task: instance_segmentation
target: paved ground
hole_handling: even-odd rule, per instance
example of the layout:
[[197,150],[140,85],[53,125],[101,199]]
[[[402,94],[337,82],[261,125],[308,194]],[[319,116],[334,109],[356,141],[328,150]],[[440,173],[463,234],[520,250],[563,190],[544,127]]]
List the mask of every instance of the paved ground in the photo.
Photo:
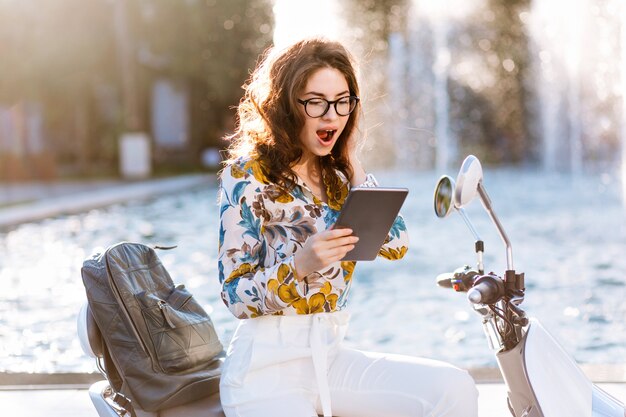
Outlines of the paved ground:
[[[46,389],[44,390],[20,390],[14,391],[0,390],[0,403],[2,407],[2,415],[7,416],[32,417],[67,417],[71,416],[90,417],[99,417],[91,403],[87,390],[83,389]],[[506,403],[506,389],[502,383],[479,383],[478,387],[479,391],[479,417],[505,417],[510,416]],[[626,384],[598,384],[601,388],[617,398],[626,399]]]
[[[26,417],[64,417],[69,416],[98,417],[86,390],[66,389],[68,390],[40,390],[0,391],[0,405],[2,403],[3,415]],[[506,391],[503,384],[478,384],[480,394],[479,403],[480,417],[504,417],[509,415],[506,404]]]
[[203,184],[210,184],[215,183],[215,176],[197,174],[142,181],[116,181],[112,180],[85,182],[26,183],[12,184],[0,183],[0,228],[7,227],[21,223],[40,220],[61,214],[80,212],[103,206],[132,200],[143,199],[156,195],[178,191]]

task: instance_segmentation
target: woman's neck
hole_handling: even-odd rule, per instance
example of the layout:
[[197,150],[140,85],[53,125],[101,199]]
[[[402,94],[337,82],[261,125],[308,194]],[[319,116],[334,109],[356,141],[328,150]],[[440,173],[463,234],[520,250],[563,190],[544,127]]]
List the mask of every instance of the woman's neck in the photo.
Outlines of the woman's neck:
[[299,160],[292,165],[292,169],[297,175],[301,177],[305,177],[308,179],[321,179],[321,167],[319,157],[315,155],[305,156],[303,155]]
[[313,155],[313,156],[306,159],[302,158],[291,166],[293,171],[307,186],[314,194],[315,196],[323,201],[327,201],[325,190],[323,186],[320,161],[318,156]]

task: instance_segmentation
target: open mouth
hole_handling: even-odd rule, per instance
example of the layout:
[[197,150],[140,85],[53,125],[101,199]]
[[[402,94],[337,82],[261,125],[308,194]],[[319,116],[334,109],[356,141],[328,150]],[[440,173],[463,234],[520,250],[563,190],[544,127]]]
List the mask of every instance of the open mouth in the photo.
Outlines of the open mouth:
[[332,142],[332,140],[336,132],[336,130],[318,130],[316,133],[320,140],[325,144]]

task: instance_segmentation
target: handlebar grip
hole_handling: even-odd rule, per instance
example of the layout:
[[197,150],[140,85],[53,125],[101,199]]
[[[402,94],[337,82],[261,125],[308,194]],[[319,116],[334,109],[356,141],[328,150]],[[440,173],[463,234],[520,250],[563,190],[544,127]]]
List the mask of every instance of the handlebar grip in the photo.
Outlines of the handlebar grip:
[[494,304],[504,296],[504,285],[502,279],[494,275],[484,275],[477,278],[472,288],[468,292],[467,297],[470,302],[474,304]]

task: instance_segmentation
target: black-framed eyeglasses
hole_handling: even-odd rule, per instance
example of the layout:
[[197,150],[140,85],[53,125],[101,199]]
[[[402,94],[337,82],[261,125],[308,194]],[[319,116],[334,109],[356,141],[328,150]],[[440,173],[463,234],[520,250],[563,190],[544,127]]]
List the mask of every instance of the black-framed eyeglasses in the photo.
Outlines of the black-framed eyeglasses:
[[304,105],[305,112],[309,117],[316,118],[323,117],[328,111],[331,105],[333,105],[336,113],[340,116],[346,116],[353,112],[361,98],[354,96],[346,96],[333,101],[329,101],[325,99],[316,97],[305,100],[297,99],[299,103]]

